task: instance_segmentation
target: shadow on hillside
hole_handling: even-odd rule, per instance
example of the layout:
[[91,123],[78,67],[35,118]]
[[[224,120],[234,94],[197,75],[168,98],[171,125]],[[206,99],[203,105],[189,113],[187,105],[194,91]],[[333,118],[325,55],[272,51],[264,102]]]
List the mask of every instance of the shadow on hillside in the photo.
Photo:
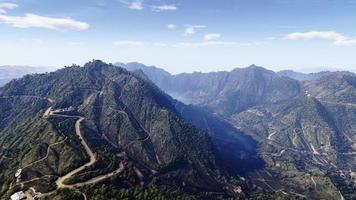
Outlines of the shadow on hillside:
[[214,149],[218,164],[230,174],[233,175],[244,175],[251,171],[264,168],[265,164],[263,160],[259,156],[257,152],[258,144],[253,138],[245,134],[223,119],[199,107],[191,105],[186,105],[178,102],[176,105],[177,112],[186,120],[201,130],[209,134],[214,145]]

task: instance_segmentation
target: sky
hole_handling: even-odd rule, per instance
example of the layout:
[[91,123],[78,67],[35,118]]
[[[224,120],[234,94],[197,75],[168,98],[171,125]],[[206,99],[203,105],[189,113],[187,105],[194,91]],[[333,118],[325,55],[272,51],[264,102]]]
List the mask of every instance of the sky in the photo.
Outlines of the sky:
[[100,59],[106,62],[139,62],[160,67],[172,73],[199,71],[207,72],[212,71],[230,70],[236,67],[244,67],[254,64],[274,70],[292,69],[296,71],[307,72],[326,70],[345,70],[356,71],[356,0],[73,0],[0,0],[0,65],[22,65],[59,67],[74,64],[83,64],[93,59]]

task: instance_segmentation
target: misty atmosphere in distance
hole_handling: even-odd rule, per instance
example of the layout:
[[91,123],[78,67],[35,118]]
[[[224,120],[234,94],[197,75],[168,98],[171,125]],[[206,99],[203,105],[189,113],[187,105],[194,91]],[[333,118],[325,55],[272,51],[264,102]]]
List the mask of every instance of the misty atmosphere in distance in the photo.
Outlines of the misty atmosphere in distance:
[[37,1],[0,0],[0,200],[120,200],[124,199],[151,200],[205,200],[209,199],[264,200],[356,200],[356,186],[356,2],[349,0],[193,0],[117,0]]

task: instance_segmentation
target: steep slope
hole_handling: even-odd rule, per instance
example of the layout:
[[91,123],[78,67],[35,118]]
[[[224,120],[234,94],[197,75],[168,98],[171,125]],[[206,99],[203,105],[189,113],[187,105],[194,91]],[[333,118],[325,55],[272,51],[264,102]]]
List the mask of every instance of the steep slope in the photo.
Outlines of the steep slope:
[[[314,74],[292,74],[303,80],[302,82],[288,78],[291,74],[286,72],[279,74],[254,66],[244,69],[238,69],[228,72],[182,74],[171,76],[171,82],[162,83],[161,87],[166,91],[184,100],[192,98],[189,102],[209,109],[208,113],[216,113],[210,115],[230,124],[240,132],[250,135],[258,142],[258,152],[266,163],[265,168],[254,171],[248,173],[247,178],[255,185],[263,190],[288,196],[293,194],[302,198],[321,199],[356,199],[354,192],[356,184],[355,177],[355,142],[356,110],[355,75],[348,72],[329,72]],[[213,123],[204,121],[207,117],[196,109],[187,110],[183,117],[202,128]],[[236,144],[231,145],[231,149],[237,149],[242,145]],[[142,68],[143,72],[150,70],[150,68]],[[225,134],[229,129],[222,129]]]
[[192,124],[208,133],[214,144],[219,166],[227,170],[232,175],[245,175],[249,172],[263,167],[264,163],[258,154],[257,149],[257,142],[249,136],[248,136],[225,120],[199,107],[191,105],[186,105],[177,101],[176,107],[182,117]]
[[[63,193],[47,193],[57,188],[79,188],[89,185],[79,190],[95,197],[100,194],[92,193],[91,187],[102,187],[94,184],[100,181],[104,181],[111,186],[112,194],[124,195],[120,189],[125,188],[129,191],[134,189],[136,185],[156,186],[170,189],[177,192],[163,194],[171,197],[182,194],[196,195],[203,191],[205,195],[223,195],[232,188],[221,176],[216,166],[212,146],[209,137],[179,117],[171,99],[152,84],[120,68],[94,60],[83,67],[75,66],[68,67],[49,74],[29,75],[11,82],[0,89],[1,114],[5,116],[0,121],[0,159],[1,195],[6,196],[17,190],[25,190],[32,187],[38,192],[46,193],[39,196],[58,195]],[[22,169],[22,176],[16,181],[13,177],[17,169]],[[121,186],[115,193],[118,182]],[[104,177],[114,177],[109,181]]]
[[[220,167],[224,168],[233,175],[242,175],[248,172],[263,167],[263,162],[259,157],[256,150],[257,146],[257,142],[232,125],[226,120],[198,106],[184,104],[177,100],[174,100],[175,108],[183,118],[200,129],[209,134],[215,147],[215,152],[218,158]],[[144,67],[144,65],[135,63],[130,63],[125,66],[136,74],[146,80],[153,82],[149,77],[151,77],[155,80],[164,80],[157,77],[161,75],[166,76],[168,72],[154,67]],[[145,74],[145,73],[151,74],[149,76]]]
[[[350,85],[340,84],[340,80],[337,81],[339,74],[334,74],[333,81],[324,82],[324,79],[311,83],[307,84],[310,90],[312,83],[320,87],[315,91],[306,93],[281,104],[270,105],[268,106],[251,108],[246,111],[233,116],[234,123],[240,126],[242,130],[261,142],[261,151],[264,155],[264,159],[272,170],[283,174],[295,182],[289,183],[284,183],[284,185],[298,185],[298,182],[309,182],[316,193],[303,193],[312,198],[322,198],[336,199],[340,198],[340,192],[347,199],[355,199],[354,191],[356,187],[355,177],[356,163],[354,157],[356,154],[355,132],[356,120],[356,96]],[[332,98],[328,95],[322,96],[330,93],[335,94]],[[348,103],[338,102],[346,99]],[[347,96],[343,91],[347,88]],[[312,182],[307,181],[309,178]],[[294,176],[297,172],[298,176]]]

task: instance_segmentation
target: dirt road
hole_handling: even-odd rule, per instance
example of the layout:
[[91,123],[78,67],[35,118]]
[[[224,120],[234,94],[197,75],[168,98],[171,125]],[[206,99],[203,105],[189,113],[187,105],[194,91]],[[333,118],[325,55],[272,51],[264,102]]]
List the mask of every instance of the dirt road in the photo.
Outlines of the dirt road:
[[75,125],[75,129],[76,133],[77,134],[81,141],[82,146],[84,147],[87,154],[90,158],[89,162],[86,163],[82,166],[78,168],[59,178],[56,182],[58,188],[72,188],[75,186],[73,185],[68,185],[64,184],[64,181],[69,178],[73,176],[75,174],[92,165],[96,162],[96,158],[94,154],[85,141],[81,133],[80,128],[80,126],[81,122],[85,119],[82,117],[80,117],[77,121]]

